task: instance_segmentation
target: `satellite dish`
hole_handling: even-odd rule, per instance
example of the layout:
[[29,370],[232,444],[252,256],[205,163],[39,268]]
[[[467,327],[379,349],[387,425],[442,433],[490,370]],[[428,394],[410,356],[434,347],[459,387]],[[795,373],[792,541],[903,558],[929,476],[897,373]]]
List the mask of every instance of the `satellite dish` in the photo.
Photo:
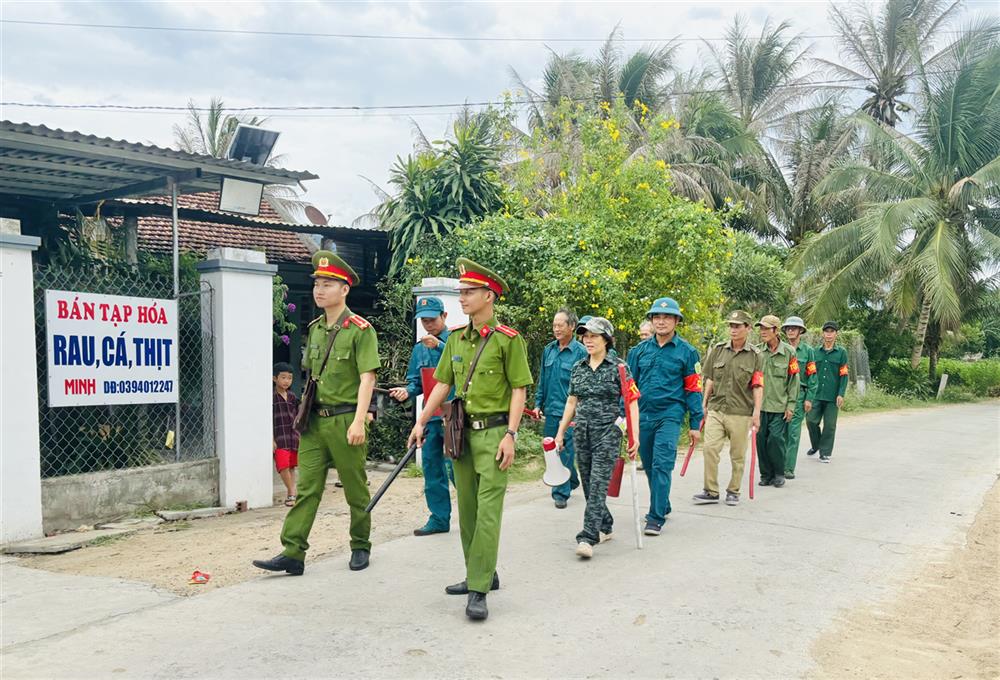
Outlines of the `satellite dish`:
[[280,133],[241,123],[236,128],[226,153],[226,159],[249,162],[258,165],[265,165],[272,152]]
[[306,216],[313,225],[322,226],[327,225],[328,221],[322,212],[313,205],[306,205],[304,211]]

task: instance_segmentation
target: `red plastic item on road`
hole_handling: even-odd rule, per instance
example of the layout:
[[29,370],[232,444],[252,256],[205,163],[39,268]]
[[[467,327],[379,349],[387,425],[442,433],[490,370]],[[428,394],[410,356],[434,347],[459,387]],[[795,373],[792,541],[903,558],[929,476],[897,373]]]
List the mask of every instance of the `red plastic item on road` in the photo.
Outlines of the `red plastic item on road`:
[[616,498],[619,496],[624,470],[625,459],[620,457],[616,460],[608,488],[607,496]]
[[188,584],[205,584],[210,580],[211,576],[209,573],[195,570],[192,574]]
[[756,434],[756,429],[752,427],[750,431],[751,447],[750,475],[749,484],[749,497],[752,501],[754,498],[754,494],[756,474],[756,461],[757,457]]
[[[692,442],[689,447],[688,451],[683,462],[680,474],[683,477],[685,474],[694,451],[695,447],[695,442]],[[702,422],[699,431],[703,433],[704,431],[706,415],[702,420]]]

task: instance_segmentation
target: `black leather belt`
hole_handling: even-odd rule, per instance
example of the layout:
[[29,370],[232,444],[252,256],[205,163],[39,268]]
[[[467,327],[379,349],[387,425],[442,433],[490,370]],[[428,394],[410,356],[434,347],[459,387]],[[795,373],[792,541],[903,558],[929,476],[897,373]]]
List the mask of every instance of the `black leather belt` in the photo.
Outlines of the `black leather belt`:
[[497,414],[490,416],[486,416],[479,418],[474,418],[466,415],[465,424],[472,430],[481,430],[508,425],[508,414]]
[[330,417],[350,413],[354,413],[356,410],[356,404],[346,404],[342,405],[325,407],[316,407],[313,412],[320,417]]

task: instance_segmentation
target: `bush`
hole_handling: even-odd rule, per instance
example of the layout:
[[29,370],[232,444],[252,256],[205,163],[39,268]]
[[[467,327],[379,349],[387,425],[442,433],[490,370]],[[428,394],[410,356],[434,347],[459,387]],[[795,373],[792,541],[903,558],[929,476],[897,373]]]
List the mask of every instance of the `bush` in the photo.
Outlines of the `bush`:
[[926,399],[931,397],[935,394],[927,380],[927,373],[928,369],[926,363],[915,369],[911,368],[909,359],[892,358],[888,360],[884,368],[876,378],[881,386],[887,391],[900,397],[912,399]]
[[888,391],[883,386],[873,382],[868,385],[864,395],[859,395],[854,384],[848,387],[842,411],[850,413],[896,409],[916,405],[915,400],[911,398],[903,397]]
[[[989,396],[992,388],[1000,388],[1000,359],[989,359],[967,362],[955,359],[940,359],[937,366],[937,374],[939,378],[944,373],[949,374],[949,382],[948,386],[963,387],[972,394],[978,396]],[[921,363],[925,375],[927,370],[926,358]]]
[[[937,365],[937,380],[945,373],[949,374],[949,381],[945,395],[951,389],[955,399],[961,399],[959,393],[964,392],[977,397],[993,396],[996,392],[1000,392],[1000,359],[985,359],[973,362],[966,362],[954,359],[940,359]],[[936,395],[937,383],[929,384],[927,380],[928,366],[928,359],[924,357],[916,369],[911,368],[909,359],[894,358],[889,360],[885,369],[877,377],[881,385],[894,394],[914,398],[929,398]]]

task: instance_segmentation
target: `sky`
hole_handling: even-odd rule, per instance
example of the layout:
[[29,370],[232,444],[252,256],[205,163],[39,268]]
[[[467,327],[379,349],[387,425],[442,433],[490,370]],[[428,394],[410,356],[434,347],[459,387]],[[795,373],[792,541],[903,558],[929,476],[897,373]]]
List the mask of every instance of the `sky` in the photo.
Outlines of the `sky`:
[[[231,107],[276,106],[388,106],[492,101],[516,89],[511,69],[535,88],[550,52],[594,54],[615,26],[620,24],[626,53],[679,36],[683,39],[677,62],[682,69],[708,64],[706,48],[697,38],[719,39],[738,13],[756,33],[767,19],[791,22],[794,32],[808,35],[814,57],[836,59],[838,52],[827,17],[828,2],[575,2],[360,3],[290,2],[61,2],[2,0],[0,14],[2,20],[257,31],[385,35],[388,39],[213,33],[0,23],[0,101],[47,104],[105,104],[183,106],[191,99],[203,106],[215,95]],[[432,140],[445,136],[455,109],[433,110],[408,109],[361,112],[271,113],[266,127],[282,132],[277,149],[286,168],[312,171],[321,178],[307,183],[304,197],[330,216],[330,224],[348,225],[379,202],[367,179],[388,190],[389,171],[396,158],[411,153],[414,120]],[[0,106],[0,118],[163,146],[173,145],[173,125],[184,122],[184,113],[62,110]],[[1000,2],[968,0],[957,24],[987,13],[1000,14]],[[489,41],[462,41],[455,37],[503,38]]]

